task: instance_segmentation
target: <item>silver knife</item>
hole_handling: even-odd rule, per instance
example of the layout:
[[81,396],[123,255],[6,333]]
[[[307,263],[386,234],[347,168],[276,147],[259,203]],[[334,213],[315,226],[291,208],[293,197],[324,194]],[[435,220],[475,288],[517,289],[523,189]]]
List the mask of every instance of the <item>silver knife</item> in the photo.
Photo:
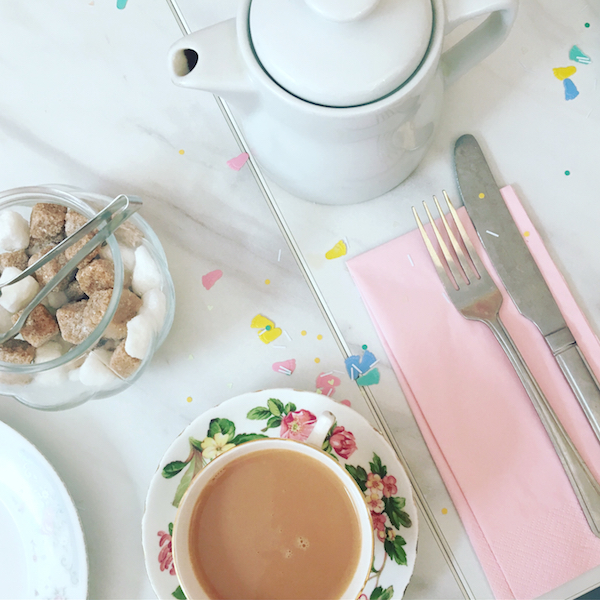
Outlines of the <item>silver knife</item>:
[[503,199],[478,142],[472,135],[463,135],[456,141],[454,154],[456,175],[463,202],[485,249],[504,286],[521,314],[534,323],[542,334],[585,413],[596,436],[600,441],[600,387],[584,356],[578,346]]

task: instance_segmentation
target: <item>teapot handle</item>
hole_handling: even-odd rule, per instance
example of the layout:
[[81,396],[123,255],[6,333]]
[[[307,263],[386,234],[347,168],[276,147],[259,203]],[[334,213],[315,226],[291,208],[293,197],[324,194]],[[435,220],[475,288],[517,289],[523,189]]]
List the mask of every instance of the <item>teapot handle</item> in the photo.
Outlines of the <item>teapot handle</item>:
[[450,85],[478,63],[494,51],[505,39],[514,21],[517,10],[518,0],[445,0],[446,8],[446,16],[445,35],[449,34],[455,28],[465,22],[483,15],[489,15],[481,24],[442,54],[441,62],[446,85]]

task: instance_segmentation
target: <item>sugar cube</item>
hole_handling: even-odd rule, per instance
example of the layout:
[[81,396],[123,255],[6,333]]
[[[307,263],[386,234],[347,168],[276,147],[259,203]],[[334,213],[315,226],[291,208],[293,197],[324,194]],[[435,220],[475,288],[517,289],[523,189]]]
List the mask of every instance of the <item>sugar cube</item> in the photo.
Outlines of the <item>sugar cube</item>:
[[60,236],[64,237],[65,216],[67,211],[66,207],[61,205],[49,203],[38,203],[33,206],[30,217],[30,234],[32,238],[42,239],[55,238]]
[[79,379],[83,385],[93,387],[106,387],[119,382],[118,378],[109,367],[111,353],[105,350],[99,348],[91,352],[87,357],[79,370]]
[[29,224],[25,218],[15,211],[7,210],[0,212],[0,247],[5,251],[11,252],[26,249],[29,244],[29,239],[30,235]]
[[[42,304],[38,304],[30,313],[20,331],[22,338],[36,348],[38,348],[50,340],[59,333],[59,328],[56,320]],[[13,324],[18,320],[20,313],[16,313],[13,317]]]
[[142,299],[142,306],[138,314],[147,316],[151,321],[155,332],[158,333],[161,331],[164,321],[166,312],[166,298],[164,293],[158,288],[152,288],[143,294]]
[[[1,289],[0,305],[8,311],[12,313],[16,312],[24,308],[34,297],[40,289],[38,282],[31,276],[28,276],[22,280]],[[21,270],[15,267],[6,267],[0,277],[0,283],[6,283],[22,273]]]
[[0,254],[0,271],[4,270],[7,267],[11,266],[16,267],[22,271],[26,269],[28,265],[28,260],[29,258],[25,250],[19,250],[11,252],[7,252]]
[[129,377],[137,370],[141,363],[141,360],[130,356],[125,349],[125,343],[123,340],[117,347],[113,353],[110,362],[110,368],[121,377],[125,379]]
[[78,344],[82,342],[86,339],[91,331],[87,326],[84,317],[84,313],[88,300],[83,300],[70,303],[63,306],[56,311],[56,316],[62,337],[65,341],[74,344]]
[[79,269],[76,275],[76,279],[79,284],[82,291],[89,296],[96,291],[114,288],[114,263],[110,260],[100,258],[94,260],[86,266]]
[[132,289],[136,294],[141,295],[153,288],[159,288],[161,284],[161,275],[158,267],[147,248],[144,246],[139,246],[135,251],[135,266],[133,272]]
[[130,356],[141,360],[145,358],[150,347],[153,336],[154,328],[153,322],[149,317],[142,314],[138,314],[127,323],[127,336],[125,340],[125,351]]

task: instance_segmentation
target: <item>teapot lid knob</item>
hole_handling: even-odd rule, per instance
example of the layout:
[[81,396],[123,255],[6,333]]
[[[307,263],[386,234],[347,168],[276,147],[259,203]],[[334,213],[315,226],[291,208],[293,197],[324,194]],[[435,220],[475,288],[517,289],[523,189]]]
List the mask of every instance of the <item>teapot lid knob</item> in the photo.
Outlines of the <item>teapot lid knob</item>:
[[344,2],[339,2],[339,0],[304,0],[309,7],[324,17],[331,20],[341,22],[345,22],[357,20],[365,16],[373,10],[380,0],[344,0]]

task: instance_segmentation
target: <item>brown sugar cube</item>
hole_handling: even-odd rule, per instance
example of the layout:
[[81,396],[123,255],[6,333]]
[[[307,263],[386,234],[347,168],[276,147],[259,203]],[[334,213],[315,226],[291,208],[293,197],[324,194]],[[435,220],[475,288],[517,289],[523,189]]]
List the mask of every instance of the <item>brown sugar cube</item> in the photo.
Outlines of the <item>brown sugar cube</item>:
[[17,250],[19,251],[7,252],[0,254],[0,272],[2,272],[5,268],[10,266],[15,267],[22,271],[26,269],[28,265],[28,256],[25,250]]
[[[0,344],[0,361],[15,364],[28,364],[32,362],[35,356],[35,348],[25,341],[16,339],[12,339]],[[29,375],[4,372],[0,372],[0,382],[9,385],[24,385],[29,383],[33,378]]]
[[26,248],[26,253],[30,256],[43,252],[46,248],[50,247],[51,248],[55,246],[59,243],[64,239],[64,235],[61,235],[50,238],[37,238],[31,237],[29,245],[27,249]]
[[86,266],[78,270],[76,277],[82,291],[89,296],[94,292],[101,290],[112,289],[114,286],[114,265],[111,260],[99,258],[94,260]]
[[[66,258],[63,252],[36,270],[33,274],[33,276],[41,286],[46,285],[60,270],[66,263]],[[44,255],[50,251],[54,246],[50,245],[45,247],[41,251],[31,255],[28,262],[28,266],[32,265]],[[57,291],[63,290],[69,282],[69,278],[67,277],[60,281],[58,285],[53,289]]]
[[[32,311],[25,321],[25,323],[21,329],[20,333],[24,340],[29,343],[35,348],[40,347],[59,333],[59,328],[55,319],[49,312],[43,304],[38,304]],[[15,324],[22,313],[16,313],[12,319]]]
[[32,238],[43,239],[55,238],[59,236],[64,237],[65,216],[68,208],[57,204],[43,203],[37,203],[32,209],[30,219],[30,234]]
[[141,363],[141,360],[128,355],[125,350],[125,341],[122,341],[117,347],[113,353],[109,364],[110,368],[121,377],[125,379],[129,377],[137,370]]
[[[133,318],[139,310],[142,304],[142,300],[135,294],[127,289],[123,289],[118,307],[112,320],[104,332],[104,338],[119,340],[125,338],[127,333],[127,322]],[[90,331],[94,329],[99,323],[106,311],[112,295],[113,290],[99,290],[90,295],[84,314],[84,318],[87,326]]]
[[132,248],[136,248],[141,245],[144,238],[143,232],[130,222],[126,221],[116,229],[115,234],[114,234],[118,242],[124,245]]
[[78,344],[84,341],[92,330],[87,327],[84,317],[84,313],[88,300],[83,300],[70,303],[63,306],[57,310],[56,315],[61,334],[64,340],[73,344]]
[[35,356],[35,348],[25,340],[11,339],[0,345],[0,361],[16,364],[28,364],[32,362]]
[[86,294],[82,290],[78,281],[75,279],[67,285],[64,291],[69,301],[72,302],[86,298]]
[[[87,234],[80,240],[66,249],[64,253],[68,261],[69,260],[74,257],[77,252],[88,242],[95,236],[96,230]],[[79,270],[89,264],[92,260],[98,256],[99,252],[100,246],[97,246],[85,257],[77,264]]]
[[66,214],[65,221],[65,235],[69,236],[73,233],[78,230],[90,220],[89,218],[73,210],[69,209]]

